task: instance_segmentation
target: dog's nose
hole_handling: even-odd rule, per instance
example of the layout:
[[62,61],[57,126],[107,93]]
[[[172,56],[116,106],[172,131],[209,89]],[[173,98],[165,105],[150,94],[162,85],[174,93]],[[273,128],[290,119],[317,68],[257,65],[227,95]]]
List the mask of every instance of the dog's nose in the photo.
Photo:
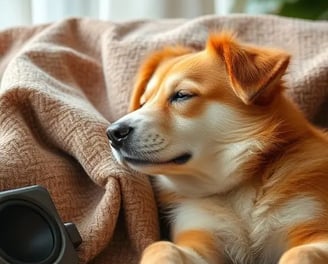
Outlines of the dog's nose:
[[132,127],[125,123],[114,123],[108,127],[106,132],[109,139],[110,140],[113,147],[121,147],[124,140],[126,140],[131,133],[133,129]]

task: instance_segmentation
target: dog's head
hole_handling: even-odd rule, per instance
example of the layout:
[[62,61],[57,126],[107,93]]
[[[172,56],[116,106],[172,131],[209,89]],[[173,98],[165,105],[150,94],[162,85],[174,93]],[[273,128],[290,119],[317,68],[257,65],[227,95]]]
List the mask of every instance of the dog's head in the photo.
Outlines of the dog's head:
[[280,97],[282,91],[281,76],[285,73],[290,57],[281,51],[250,46],[238,43],[231,34],[211,34],[203,51],[195,51],[182,47],[167,48],[150,55],[141,66],[132,96],[129,114],[112,124],[107,131],[115,157],[121,163],[140,172],[153,175],[165,175],[174,184],[182,184],[204,189],[201,185],[206,185],[205,191],[210,192],[226,190],[242,180],[236,172],[251,154],[264,147],[264,137],[274,129],[272,120],[275,110],[274,102]]

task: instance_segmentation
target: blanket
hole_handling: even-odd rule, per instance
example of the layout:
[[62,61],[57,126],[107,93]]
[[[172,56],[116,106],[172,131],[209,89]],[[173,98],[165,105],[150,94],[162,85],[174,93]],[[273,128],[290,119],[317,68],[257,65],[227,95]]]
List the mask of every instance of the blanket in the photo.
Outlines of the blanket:
[[111,263],[118,264],[137,263],[142,251],[146,246],[160,238],[159,221],[156,203],[150,182],[147,176],[122,168],[115,161],[111,153],[105,131],[109,124],[126,113],[135,74],[143,58],[150,52],[163,46],[180,44],[199,49],[203,48],[209,31],[234,30],[241,40],[255,44],[285,49],[293,56],[285,78],[288,88],[287,93],[301,108],[310,120],[322,126],[328,126],[328,22],[317,22],[271,16],[256,16],[234,15],[223,17],[207,16],[189,20],[177,19],[173,20],[133,21],[118,23],[88,19],[74,18],[54,23],[29,27],[17,27],[0,32],[0,190],[38,184],[48,189],[63,221],[74,221],[81,233],[83,242],[78,249],[80,263]]

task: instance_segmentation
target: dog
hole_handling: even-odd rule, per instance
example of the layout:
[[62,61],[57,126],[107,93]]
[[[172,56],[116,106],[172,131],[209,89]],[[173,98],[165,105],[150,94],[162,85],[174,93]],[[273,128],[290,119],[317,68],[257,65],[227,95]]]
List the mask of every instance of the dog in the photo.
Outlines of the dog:
[[203,50],[198,51],[182,46],[166,47],[149,55],[139,69],[131,98],[130,113],[109,126],[107,132],[113,153],[119,163],[139,172],[153,176],[156,193],[160,206],[164,210],[171,227],[171,241],[155,242],[146,248],[141,259],[141,264],[224,264],[228,263],[249,264],[328,264],[328,135],[310,123],[296,105],[285,94],[286,85],[283,79],[290,60],[290,55],[282,50],[257,46],[241,42],[230,32],[210,34]]

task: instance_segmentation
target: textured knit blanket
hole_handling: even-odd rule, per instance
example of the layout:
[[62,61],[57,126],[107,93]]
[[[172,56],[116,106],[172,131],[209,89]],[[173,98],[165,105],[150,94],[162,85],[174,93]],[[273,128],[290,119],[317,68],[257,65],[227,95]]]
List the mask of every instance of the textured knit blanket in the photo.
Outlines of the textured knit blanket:
[[156,204],[148,177],[121,168],[113,159],[105,132],[107,125],[126,113],[130,94],[137,68],[148,53],[165,45],[183,44],[198,49],[203,48],[209,31],[234,30],[241,40],[257,44],[285,49],[293,56],[286,79],[289,94],[300,106],[310,120],[324,126],[328,125],[328,22],[314,22],[267,16],[252,17],[238,15],[225,17],[203,17],[192,20],[168,20],[115,23],[85,19],[72,19],[46,25],[11,29],[0,32],[0,190],[38,184],[48,188],[63,221],[75,221],[84,241],[78,249],[80,263],[105,263],[122,264],[137,263],[143,249],[150,243],[159,239],[159,228]]

